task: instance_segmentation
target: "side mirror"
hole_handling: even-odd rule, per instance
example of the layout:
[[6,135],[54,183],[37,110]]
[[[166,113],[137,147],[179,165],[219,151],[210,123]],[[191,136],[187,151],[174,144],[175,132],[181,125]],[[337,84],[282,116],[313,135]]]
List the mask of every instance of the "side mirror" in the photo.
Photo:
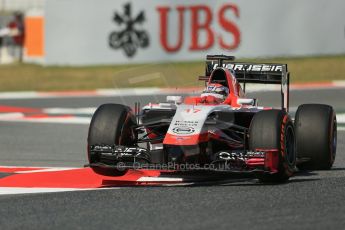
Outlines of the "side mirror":
[[167,96],[166,99],[167,102],[177,104],[181,104],[183,100],[182,97],[183,96]]
[[246,98],[238,98],[237,100],[237,104],[244,105],[256,106],[256,99]]

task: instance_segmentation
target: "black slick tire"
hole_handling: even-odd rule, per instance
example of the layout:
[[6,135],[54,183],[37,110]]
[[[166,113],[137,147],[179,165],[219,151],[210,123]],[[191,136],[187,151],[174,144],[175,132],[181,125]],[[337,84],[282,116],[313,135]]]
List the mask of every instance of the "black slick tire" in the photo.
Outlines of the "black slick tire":
[[[129,146],[135,144],[135,135],[132,128],[135,123],[135,117],[131,112],[129,107],[123,105],[117,104],[103,104],[96,110],[93,116],[89,127],[88,138],[88,158],[90,164],[95,163],[101,163],[99,156],[92,154],[89,150],[91,145],[118,145]],[[123,175],[129,170],[122,169],[118,169],[111,167],[101,166],[103,167],[91,167],[96,173],[107,176],[118,176]]]
[[293,124],[287,113],[281,110],[267,110],[258,112],[253,118],[249,130],[249,150],[255,151],[258,149],[274,149],[278,150],[279,157],[278,168],[278,172],[272,174],[260,173],[256,174],[257,178],[262,182],[275,183],[281,183],[287,181],[293,174],[295,170],[296,158],[294,129]]
[[337,125],[336,116],[333,108],[329,105],[317,104],[304,104],[299,106],[295,116],[296,145],[297,151],[297,157],[301,159],[309,159],[309,161],[300,164],[297,168],[304,170],[329,170],[332,166],[335,160],[337,143]]

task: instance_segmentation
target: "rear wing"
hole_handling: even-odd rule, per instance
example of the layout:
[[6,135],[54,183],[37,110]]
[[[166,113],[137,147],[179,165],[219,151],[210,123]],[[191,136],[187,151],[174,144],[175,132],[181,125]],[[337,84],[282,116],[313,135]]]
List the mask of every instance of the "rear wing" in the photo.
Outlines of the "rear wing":
[[199,79],[207,81],[211,75],[212,71],[218,67],[223,67],[229,69],[235,75],[238,82],[243,83],[243,88],[244,92],[246,83],[267,84],[281,84],[282,108],[288,111],[289,103],[289,81],[290,75],[288,71],[287,64],[269,63],[255,63],[235,62],[235,56],[217,55],[207,55],[206,62],[205,77],[199,78]]

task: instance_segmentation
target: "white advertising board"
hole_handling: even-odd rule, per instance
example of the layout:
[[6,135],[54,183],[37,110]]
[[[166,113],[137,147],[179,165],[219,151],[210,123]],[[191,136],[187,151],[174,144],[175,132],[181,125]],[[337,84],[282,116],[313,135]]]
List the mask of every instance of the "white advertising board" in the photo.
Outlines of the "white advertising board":
[[314,55],[345,54],[345,0],[339,0],[248,0],[244,1],[236,0],[197,0],[191,1],[177,0],[50,0],[46,2],[45,15],[45,63],[49,65],[82,65],[144,63],[168,61],[202,60],[206,54],[229,54],[241,57],[309,56]]

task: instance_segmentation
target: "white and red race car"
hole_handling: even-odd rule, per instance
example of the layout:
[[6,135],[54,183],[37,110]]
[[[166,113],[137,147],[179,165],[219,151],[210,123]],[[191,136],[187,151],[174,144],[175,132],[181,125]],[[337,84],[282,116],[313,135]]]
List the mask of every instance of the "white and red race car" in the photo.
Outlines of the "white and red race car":
[[[201,95],[183,98],[179,96],[167,96],[167,103],[149,104],[140,109],[137,104],[134,113],[128,106],[119,104],[102,104],[93,115],[88,134],[88,153],[89,165],[95,172],[106,175],[124,175],[128,169],[155,169],[179,171],[224,171],[233,173],[254,174],[261,182],[283,182],[289,179],[297,169],[330,169],[335,161],[337,138],[336,114],[331,106],[319,104],[304,104],[299,106],[293,122],[288,113],[289,105],[289,73],[285,64],[239,63],[234,61],[234,56],[216,55],[208,55],[206,62],[206,76],[198,78],[205,81],[206,89]],[[281,108],[258,107],[256,99],[245,97],[245,83],[281,84]]]

